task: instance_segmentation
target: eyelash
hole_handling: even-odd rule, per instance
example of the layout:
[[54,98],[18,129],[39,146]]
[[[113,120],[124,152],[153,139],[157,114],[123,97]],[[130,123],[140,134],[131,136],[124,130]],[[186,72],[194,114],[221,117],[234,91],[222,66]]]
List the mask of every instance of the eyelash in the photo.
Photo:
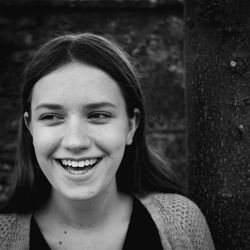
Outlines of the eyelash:
[[61,119],[63,118],[56,114],[45,114],[41,116],[40,119],[41,120],[55,120],[53,118]]
[[[108,113],[102,112],[92,112],[94,113],[90,113],[87,117],[87,119],[92,120],[102,120],[107,119],[112,117],[112,115]],[[64,118],[57,114],[44,114],[38,119],[46,121],[51,121],[59,119],[63,119]]]
[[90,119],[97,119],[99,120],[111,118],[112,116],[111,114],[103,112],[96,112],[89,114],[87,118]]

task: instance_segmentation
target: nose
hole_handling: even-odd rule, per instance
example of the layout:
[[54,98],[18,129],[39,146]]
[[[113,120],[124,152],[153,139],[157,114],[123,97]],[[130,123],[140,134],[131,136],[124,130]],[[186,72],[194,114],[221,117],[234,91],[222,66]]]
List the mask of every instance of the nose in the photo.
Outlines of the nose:
[[91,138],[89,135],[88,130],[84,123],[80,118],[75,117],[70,119],[69,119],[68,123],[67,123],[62,142],[62,146],[66,149],[70,151],[76,152],[89,148],[91,144]]

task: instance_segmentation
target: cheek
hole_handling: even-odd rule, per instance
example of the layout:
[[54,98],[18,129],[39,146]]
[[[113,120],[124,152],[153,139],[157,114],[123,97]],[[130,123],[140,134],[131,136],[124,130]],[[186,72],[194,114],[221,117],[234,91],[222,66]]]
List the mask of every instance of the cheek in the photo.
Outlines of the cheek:
[[115,126],[104,128],[103,130],[96,132],[96,138],[98,141],[99,146],[101,147],[110,154],[118,152],[123,151],[126,145],[127,139],[128,130],[126,126],[123,124],[119,125],[121,126]]
[[58,141],[57,137],[57,133],[47,129],[40,128],[40,129],[33,130],[36,132],[34,133],[33,134],[33,145],[37,156],[39,159],[39,155],[43,155],[52,153],[56,146]]

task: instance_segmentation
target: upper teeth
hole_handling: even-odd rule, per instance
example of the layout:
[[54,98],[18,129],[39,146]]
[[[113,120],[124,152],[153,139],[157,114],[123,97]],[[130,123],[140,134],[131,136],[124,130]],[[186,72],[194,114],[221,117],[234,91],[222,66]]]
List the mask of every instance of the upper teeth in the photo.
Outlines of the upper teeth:
[[71,160],[61,160],[61,161],[64,166],[79,167],[83,167],[95,164],[97,161],[97,159],[88,159],[86,160],[77,161]]

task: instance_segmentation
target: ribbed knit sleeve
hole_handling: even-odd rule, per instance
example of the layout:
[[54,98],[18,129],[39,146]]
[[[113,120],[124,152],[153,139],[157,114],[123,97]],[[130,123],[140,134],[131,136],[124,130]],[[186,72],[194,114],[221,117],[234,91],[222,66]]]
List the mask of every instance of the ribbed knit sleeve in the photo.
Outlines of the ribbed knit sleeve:
[[153,194],[141,199],[141,200],[150,213],[156,224],[158,228],[161,237],[163,248],[166,250],[172,249],[173,250],[180,250],[184,249],[197,250],[211,250],[215,249],[214,247],[212,238],[205,218],[198,207],[190,200],[180,195],[174,194]]
[[28,250],[29,248],[29,237],[30,225],[29,227],[30,219],[30,215],[5,214],[1,214],[0,217],[0,249],[3,250]]

